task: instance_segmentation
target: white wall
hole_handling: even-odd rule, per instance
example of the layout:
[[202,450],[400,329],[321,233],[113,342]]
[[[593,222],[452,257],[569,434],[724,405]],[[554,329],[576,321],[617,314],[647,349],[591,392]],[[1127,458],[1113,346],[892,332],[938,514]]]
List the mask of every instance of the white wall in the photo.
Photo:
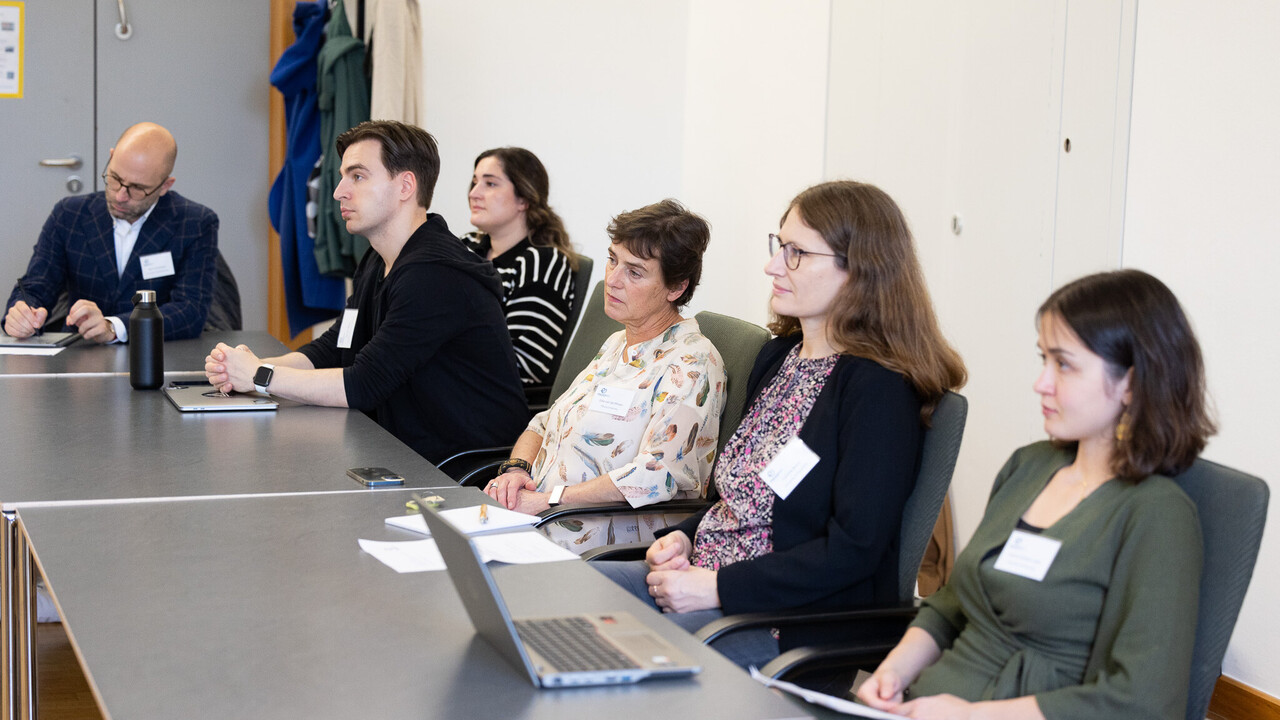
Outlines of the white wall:
[[1280,462],[1280,416],[1272,410],[1269,392],[1276,358],[1280,358],[1280,296],[1275,275],[1280,264],[1280,218],[1274,209],[1280,193],[1280,142],[1276,129],[1280,111],[1280,51],[1274,41],[1280,33],[1280,6],[1268,0],[1211,3],[1194,0],[1143,3],[1139,8],[1123,265],[1147,270],[1163,279],[1181,299],[1193,322],[1206,356],[1210,390],[1220,414],[1220,434],[1210,443],[1205,456],[1263,477],[1272,487],[1271,519],[1250,589],[1225,662],[1224,673],[1275,696],[1280,695],[1280,658],[1275,650],[1280,631],[1275,599],[1280,593],[1280,539],[1277,535],[1276,480]]
[[597,280],[607,246],[605,228],[614,214],[681,194],[688,0],[656,0],[639,4],[614,0],[558,0],[552,4],[509,0],[475,3],[428,0],[422,4],[426,127],[438,140],[443,164],[432,210],[443,215],[456,233],[471,231],[466,195],[475,157],[484,150],[501,145],[523,146],[539,156],[551,178],[550,204],[563,218],[577,249],[595,260]]
[[[955,8],[940,0],[903,7],[891,2],[675,0],[644,4],[571,0],[474,4],[427,0],[423,12],[427,127],[440,139],[444,164],[435,206],[459,232],[468,228],[464,192],[475,154],[499,144],[522,144],[542,157],[552,176],[552,199],[582,251],[602,259],[609,216],[672,195],[711,220],[714,235],[695,309],[714,309],[763,323],[768,284],[763,281],[764,238],[796,191],[827,176],[850,176],[884,186],[907,210],[944,324],[971,366],[971,423],[956,484],[962,542],[972,532],[998,464],[1017,446],[1039,436],[1035,403],[1028,400],[1035,359],[1032,314],[1057,279],[1053,267],[1059,143],[1056,75],[1063,70],[1062,34],[1067,3],[982,3]],[[1208,454],[1216,460],[1264,475],[1278,464],[1277,421],[1256,398],[1269,376],[1267,362],[1280,355],[1273,316],[1280,306],[1268,271],[1280,266],[1275,241],[1280,224],[1268,207],[1280,193],[1274,119],[1280,116],[1280,54],[1267,40],[1280,34],[1278,9],[1264,0],[1243,0],[1228,7],[1199,0],[1173,1],[1139,8],[1122,261],[1164,277],[1185,302],[1206,349],[1210,384],[1224,422]],[[1272,694],[1280,694],[1280,669],[1271,653],[1280,628],[1267,606],[1279,583],[1266,571],[1276,563],[1278,541],[1269,536],[1227,663],[1227,674]],[[828,74],[851,89],[852,107],[827,98]],[[862,62],[869,72],[837,77],[836,61]],[[857,19],[852,34],[829,35],[849,14]],[[965,215],[964,234],[950,234],[951,214]]]

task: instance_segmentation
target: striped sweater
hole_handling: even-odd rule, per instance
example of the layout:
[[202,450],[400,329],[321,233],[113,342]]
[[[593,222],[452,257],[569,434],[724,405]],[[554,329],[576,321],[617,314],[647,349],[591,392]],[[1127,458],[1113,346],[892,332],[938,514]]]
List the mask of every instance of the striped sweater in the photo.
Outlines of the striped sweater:
[[[571,305],[574,298],[574,273],[565,255],[555,248],[534,246],[526,237],[509,250],[493,260],[502,286],[504,310],[522,381],[525,385],[550,385],[556,368],[551,366],[552,360],[571,328],[566,328]],[[468,246],[482,257],[486,257],[490,249],[489,236],[472,234],[463,238]]]

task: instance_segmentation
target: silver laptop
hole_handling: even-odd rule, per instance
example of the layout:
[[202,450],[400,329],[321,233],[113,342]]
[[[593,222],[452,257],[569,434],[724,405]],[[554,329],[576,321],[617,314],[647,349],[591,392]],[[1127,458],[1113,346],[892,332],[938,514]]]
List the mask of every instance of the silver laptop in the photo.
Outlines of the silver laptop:
[[199,382],[178,382],[171,383],[162,390],[170,401],[180,412],[251,411],[275,410],[279,407],[279,403],[267,396],[251,393],[246,394],[234,393],[223,395],[209,383]]
[[598,615],[582,615],[513,620],[487,566],[483,562],[470,538],[438,515],[437,511],[421,498],[416,499],[456,589],[477,632],[515,667],[524,668],[534,686],[550,687],[625,684],[651,678],[688,676],[701,671],[688,656],[627,612]]
[[16,338],[0,332],[0,347],[18,347],[45,348],[64,347],[73,343],[80,339],[81,335],[77,332],[47,332],[23,338]]

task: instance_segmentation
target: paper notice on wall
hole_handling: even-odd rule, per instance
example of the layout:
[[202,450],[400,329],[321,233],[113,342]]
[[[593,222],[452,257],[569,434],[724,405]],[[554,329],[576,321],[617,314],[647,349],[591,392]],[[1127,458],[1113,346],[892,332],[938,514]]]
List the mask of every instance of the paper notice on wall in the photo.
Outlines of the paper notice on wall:
[[0,98],[21,98],[23,89],[23,19],[24,3],[11,0],[0,0]]

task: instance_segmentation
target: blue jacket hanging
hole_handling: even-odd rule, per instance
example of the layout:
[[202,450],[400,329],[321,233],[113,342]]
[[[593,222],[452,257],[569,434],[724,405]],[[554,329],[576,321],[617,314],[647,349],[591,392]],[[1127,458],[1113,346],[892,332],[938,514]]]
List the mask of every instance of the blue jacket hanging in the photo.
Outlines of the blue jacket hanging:
[[307,228],[307,179],[320,156],[320,117],[317,105],[317,57],[322,40],[327,11],[325,0],[314,2],[297,2],[294,13],[294,29],[296,40],[282,55],[271,74],[270,81],[284,95],[287,130],[285,162],[269,193],[270,221],[280,236],[282,266],[287,315],[291,335],[296,335],[312,325],[336,317],[345,305],[345,285],[342,279],[322,276],[318,269],[314,252],[314,242]]

